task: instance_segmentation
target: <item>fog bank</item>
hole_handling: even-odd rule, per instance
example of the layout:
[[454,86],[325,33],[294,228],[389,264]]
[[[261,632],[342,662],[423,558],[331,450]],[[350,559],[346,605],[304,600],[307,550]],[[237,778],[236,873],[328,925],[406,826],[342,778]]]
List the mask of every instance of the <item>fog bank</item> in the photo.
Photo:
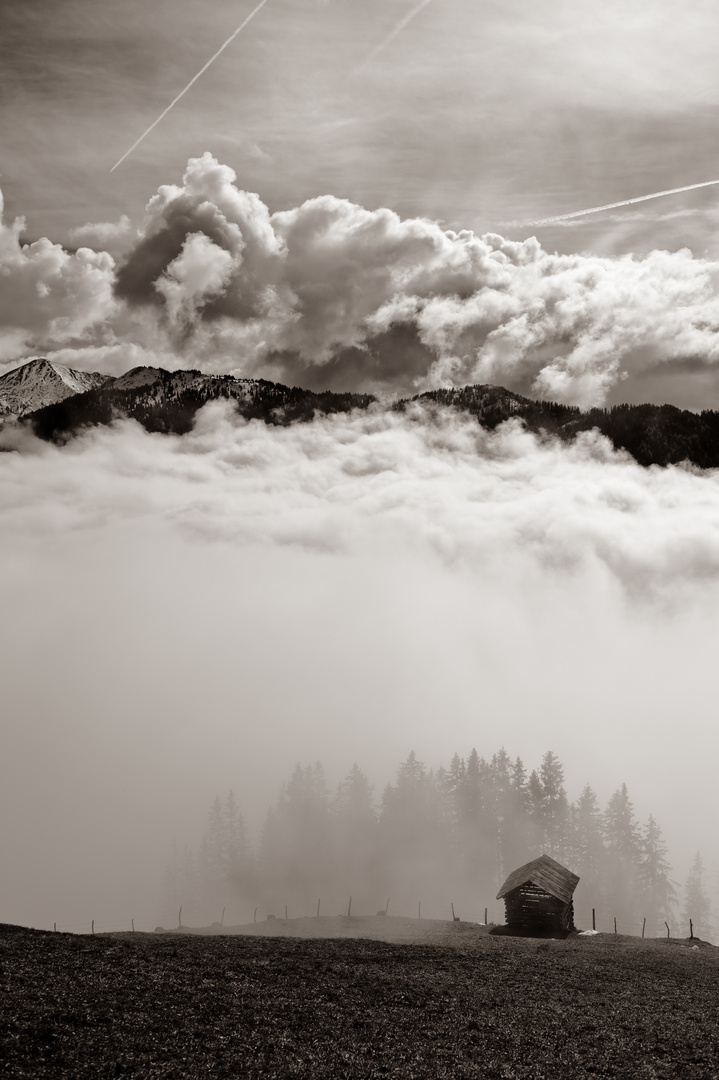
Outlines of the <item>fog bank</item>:
[[591,434],[571,446],[540,442],[510,423],[490,435],[465,417],[418,411],[405,416],[378,410],[279,429],[237,418],[225,404],[204,408],[192,434],[180,438],[149,435],[131,422],[92,432],[59,449],[6,427],[0,477],[3,681],[6,731],[0,788],[0,853],[4,867],[0,919],[40,926],[120,925],[133,917],[155,925],[163,867],[173,840],[192,839],[215,794],[233,788],[253,831],[296,761],[323,760],[334,783],[356,762],[381,786],[412,749],[431,767],[475,746],[482,755],[502,746],[532,767],[550,747],[564,762],[569,784],[590,782],[602,800],[626,780],[640,819],[652,812],[662,823],[679,881],[697,847],[711,866],[717,851],[711,826],[717,739],[712,710],[719,571],[718,477],[675,468],[644,470]]

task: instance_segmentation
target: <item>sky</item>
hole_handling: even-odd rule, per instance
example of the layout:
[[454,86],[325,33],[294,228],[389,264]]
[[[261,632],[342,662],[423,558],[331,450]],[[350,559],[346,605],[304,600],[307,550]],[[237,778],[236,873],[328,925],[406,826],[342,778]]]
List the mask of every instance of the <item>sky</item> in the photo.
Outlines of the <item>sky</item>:
[[[253,3],[121,0],[11,0],[0,5],[0,374],[39,354],[83,370],[119,374],[137,364],[190,367],[323,389],[370,391],[384,400],[438,386],[485,382],[582,406],[651,401],[697,410],[719,407],[719,185],[542,226],[531,222],[719,177],[715,138],[719,91],[714,54],[719,14],[711,1],[481,0],[270,0],[125,161],[112,168],[250,13]],[[44,926],[157,919],[157,882],[173,839],[191,841],[215,794],[232,788],[253,823],[296,762],[322,759],[336,781],[357,761],[381,787],[412,748],[433,767],[471,749],[490,755],[502,745],[534,767],[548,748],[559,754],[577,790],[589,781],[604,801],[625,780],[643,821],[652,812],[665,829],[680,879],[698,846],[714,865],[712,773],[718,750],[712,712],[719,569],[716,476],[681,468],[644,470],[591,436],[575,448],[553,448],[512,428],[489,438],[454,419],[441,431],[422,413],[407,421],[378,412],[275,432],[210,409],[184,440],[147,436],[131,423],[52,449],[6,427],[0,464],[2,654],[6,730],[0,791],[1,920]]]

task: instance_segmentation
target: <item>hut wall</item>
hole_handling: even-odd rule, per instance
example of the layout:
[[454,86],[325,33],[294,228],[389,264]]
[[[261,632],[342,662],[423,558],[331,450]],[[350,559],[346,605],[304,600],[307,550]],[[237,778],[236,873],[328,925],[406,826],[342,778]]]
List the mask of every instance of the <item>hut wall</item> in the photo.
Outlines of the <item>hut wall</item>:
[[545,932],[555,930],[572,930],[574,925],[573,920],[573,904],[571,900],[566,904],[560,899],[545,892],[540,888],[530,883],[526,883],[505,896],[506,920],[508,927],[519,932],[531,933],[533,931]]

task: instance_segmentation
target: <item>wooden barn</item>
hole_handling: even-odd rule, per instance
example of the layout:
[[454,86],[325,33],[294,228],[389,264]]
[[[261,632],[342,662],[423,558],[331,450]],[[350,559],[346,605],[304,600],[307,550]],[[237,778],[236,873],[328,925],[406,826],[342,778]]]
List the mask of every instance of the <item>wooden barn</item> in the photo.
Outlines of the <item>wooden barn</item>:
[[565,934],[574,930],[573,896],[579,877],[546,854],[542,855],[511,873],[497,895],[497,899],[505,899],[507,932],[527,936],[546,936],[554,934]]

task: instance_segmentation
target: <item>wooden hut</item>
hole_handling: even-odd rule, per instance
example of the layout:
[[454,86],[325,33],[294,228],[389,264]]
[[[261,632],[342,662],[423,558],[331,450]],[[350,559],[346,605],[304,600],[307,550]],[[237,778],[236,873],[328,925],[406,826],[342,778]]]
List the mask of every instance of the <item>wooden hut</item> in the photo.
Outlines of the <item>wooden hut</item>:
[[527,936],[543,936],[568,933],[574,930],[573,896],[579,877],[545,854],[522,866],[509,875],[496,897],[505,901],[507,932]]

